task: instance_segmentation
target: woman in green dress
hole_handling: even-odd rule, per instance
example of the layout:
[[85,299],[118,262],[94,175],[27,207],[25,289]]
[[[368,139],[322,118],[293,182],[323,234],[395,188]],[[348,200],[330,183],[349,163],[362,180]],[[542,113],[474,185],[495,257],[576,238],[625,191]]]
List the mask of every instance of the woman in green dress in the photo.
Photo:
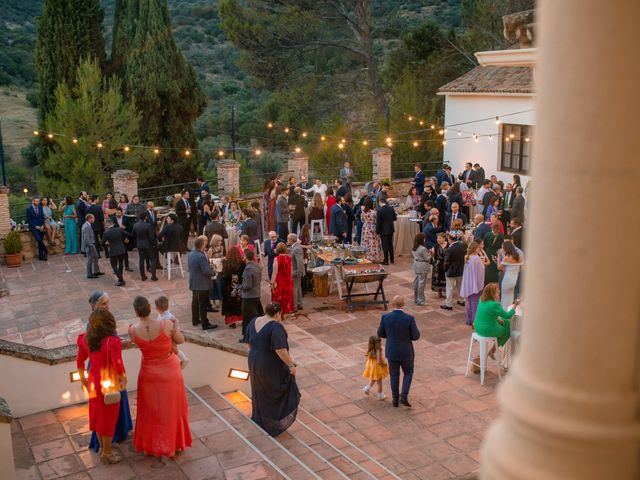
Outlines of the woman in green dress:
[[504,235],[500,233],[500,224],[496,222],[491,225],[491,232],[486,233],[483,238],[483,242],[485,247],[485,251],[488,257],[490,262],[485,271],[485,286],[489,284],[489,283],[498,282],[498,276],[499,274],[497,264],[497,255],[502,246],[504,239]]
[[72,255],[78,253],[78,247],[77,216],[72,197],[66,196],[64,203],[60,204],[60,209],[63,210],[65,233],[65,254]]
[[[500,306],[500,292],[498,283],[492,282],[485,286],[478,306],[474,323],[474,328],[477,333],[484,337],[496,337],[500,346],[503,346],[510,337],[510,319],[515,315],[515,308],[507,312]],[[492,359],[495,358],[495,343],[488,354]],[[517,306],[520,301],[516,301],[514,305]]]

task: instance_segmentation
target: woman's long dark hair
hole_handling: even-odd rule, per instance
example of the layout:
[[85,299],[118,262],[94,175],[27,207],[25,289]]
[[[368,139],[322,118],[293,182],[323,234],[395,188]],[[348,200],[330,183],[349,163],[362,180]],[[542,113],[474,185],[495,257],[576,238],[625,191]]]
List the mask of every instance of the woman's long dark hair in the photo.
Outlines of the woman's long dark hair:
[[505,256],[508,255],[510,256],[517,262],[521,259],[516,249],[514,244],[511,242],[504,242],[502,246],[503,250],[504,250]]
[[420,232],[415,235],[413,245],[413,251],[417,251],[420,246],[425,244],[424,243],[425,241],[425,237],[424,233]]
[[110,311],[104,308],[98,308],[89,316],[89,325],[87,331],[87,338],[90,352],[95,352],[99,351],[101,346],[102,340],[106,337],[116,335],[116,323],[114,318]]
[[373,209],[374,205],[373,204],[373,200],[369,197],[367,197],[364,202],[363,207],[364,207],[364,211],[367,212]]

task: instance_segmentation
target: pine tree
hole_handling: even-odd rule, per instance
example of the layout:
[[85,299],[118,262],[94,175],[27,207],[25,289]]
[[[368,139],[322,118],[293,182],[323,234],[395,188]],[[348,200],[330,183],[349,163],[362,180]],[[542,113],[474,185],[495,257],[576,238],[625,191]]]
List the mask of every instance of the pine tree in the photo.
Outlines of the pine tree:
[[72,89],[75,85],[77,65],[85,58],[96,58],[101,68],[105,65],[106,57],[104,39],[102,33],[102,24],[104,13],[99,0],[44,0],[42,15],[36,19],[37,34],[36,43],[36,66],[38,71],[40,118],[42,122],[55,106],[55,92],[59,82],[64,82]]
[[154,145],[165,149],[150,161],[136,167],[142,184],[153,185],[193,181],[198,172],[200,157],[197,153],[187,156],[182,148],[196,148],[197,140],[194,124],[206,105],[206,98],[199,87],[194,70],[187,62],[177,47],[173,37],[170,15],[166,0],[116,0],[113,33],[112,66],[123,81],[126,97],[134,101],[142,116],[140,127],[140,140],[147,145]]
[[140,148],[132,148],[127,154],[124,150],[125,146],[138,143],[137,133],[139,128],[140,118],[133,103],[125,101],[121,93],[121,81],[117,78],[103,79],[97,60],[84,60],[78,67],[74,81],[75,87],[71,88],[64,82],[59,84],[55,97],[56,108],[46,117],[45,126],[47,131],[57,133],[49,142],[49,154],[42,162],[42,176],[38,178],[38,190],[54,197],[65,195],[75,195],[81,190],[102,194],[107,191],[111,173],[119,167],[128,167],[130,162],[149,154]]

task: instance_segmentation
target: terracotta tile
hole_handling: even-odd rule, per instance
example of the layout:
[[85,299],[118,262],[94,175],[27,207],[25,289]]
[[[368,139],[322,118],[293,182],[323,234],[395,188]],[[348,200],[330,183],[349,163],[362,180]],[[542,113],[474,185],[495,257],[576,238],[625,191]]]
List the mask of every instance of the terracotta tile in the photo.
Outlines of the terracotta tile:
[[197,438],[193,438],[191,447],[173,457],[173,461],[178,465],[202,458],[211,455],[211,451],[207,448],[201,440]]
[[42,480],[38,468],[34,465],[27,468],[16,468],[16,480]]
[[184,463],[180,465],[180,468],[187,478],[191,480],[217,479],[223,479],[224,477],[223,471],[216,457],[217,456],[210,456]]
[[441,465],[448,469],[453,473],[458,476],[465,475],[477,471],[480,465],[474,460],[464,454],[460,454],[453,457],[451,457],[441,462]]
[[85,466],[78,456],[74,454],[75,455],[69,455],[38,464],[39,469],[43,480],[47,480],[77,473],[85,470]]
[[117,464],[109,465],[101,465],[94,468],[89,471],[89,475],[92,480],[111,480],[115,479],[120,480],[127,480],[135,478],[136,474],[127,463],[122,462]]
[[225,469],[224,474],[226,480],[258,480],[267,478],[267,472],[263,466],[259,463],[255,462],[250,464],[244,465],[230,469]]
[[74,449],[69,439],[66,437],[33,446],[32,451],[36,463],[42,462],[74,453]]
[[49,410],[45,412],[39,413],[22,417],[18,420],[22,429],[26,430],[53,424],[57,423],[57,419],[55,414]]

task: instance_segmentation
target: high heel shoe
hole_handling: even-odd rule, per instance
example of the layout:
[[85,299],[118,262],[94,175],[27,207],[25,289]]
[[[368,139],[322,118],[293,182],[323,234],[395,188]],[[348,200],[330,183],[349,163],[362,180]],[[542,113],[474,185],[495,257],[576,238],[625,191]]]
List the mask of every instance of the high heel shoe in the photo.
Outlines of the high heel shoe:
[[122,461],[122,458],[118,456],[114,453],[113,452],[109,454],[102,454],[101,452],[100,459],[100,460],[103,465],[112,464],[116,464]]

